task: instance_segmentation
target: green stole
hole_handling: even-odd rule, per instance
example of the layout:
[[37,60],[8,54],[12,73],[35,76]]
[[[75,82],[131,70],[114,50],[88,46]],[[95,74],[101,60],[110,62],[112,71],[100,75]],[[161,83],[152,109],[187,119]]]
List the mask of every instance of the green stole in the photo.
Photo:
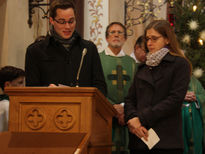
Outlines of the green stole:
[[184,154],[202,154],[203,144],[203,137],[204,133],[203,128],[203,122],[202,109],[201,104],[204,104],[205,102],[205,91],[204,89],[198,80],[193,76],[192,76],[189,84],[189,88],[188,91],[194,91],[197,98],[197,101],[195,102],[183,102],[182,114],[183,120],[183,128],[184,148]]

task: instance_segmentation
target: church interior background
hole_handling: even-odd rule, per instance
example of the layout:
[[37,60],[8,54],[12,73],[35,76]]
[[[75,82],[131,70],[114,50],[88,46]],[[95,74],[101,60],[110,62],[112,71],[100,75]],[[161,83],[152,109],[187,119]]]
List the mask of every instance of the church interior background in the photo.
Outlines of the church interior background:
[[[77,28],[78,30],[84,38],[93,41],[97,45],[99,53],[107,46],[105,38],[105,29],[108,24],[113,21],[118,21],[126,25],[128,34],[128,39],[126,43],[123,48],[128,55],[133,51],[133,47],[134,43],[138,36],[143,34],[143,29],[152,19],[156,18],[161,19],[161,18],[166,19],[167,15],[167,4],[166,0],[73,0],[75,1],[78,14]],[[29,1],[35,4],[48,4],[50,0],[0,0],[0,67],[7,65],[13,65],[22,68],[24,68],[25,55],[26,49],[37,37],[41,35],[45,35],[49,29],[49,23],[47,18],[43,18],[47,12],[48,8],[48,5],[41,6],[41,9],[37,7],[33,8],[31,15],[31,20],[29,17]],[[29,25],[30,21],[33,23]]]
[[[85,39],[93,41],[98,48],[99,53],[107,46],[105,38],[105,31],[106,27],[110,22],[117,21],[123,23],[127,28],[128,38],[123,48],[128,55],[133,51],[133,47],[136,40],[143,32],[147,24],[154,19],[167,19],[172,24],[173,16],[172,11],[174,6],[173,5],[174,1],[179,1],[181,6],[181,11],[183,11],[183,15],[176,11],[175,17],[179,17],[176,22],[175,28],[178,28],[178,35],[179,39],[182,43],[185,52],[191,51],[189,55],[193,66],[193,74],[201,79],[203,85],[205,88],[205,75],[203,69],[205,69],[205,48],[204,44],[205,38],[205,0],[198,1],[200,0],[74,0],[77,7],[77,29]],[[42,5],[41,8],[37,7],[30,9],[30,15],[29,12],[29,2],[35,5],[40,4],[49,4],[51,0],[0,0],[0,67],[7,65],[12,65],[24,69],[25,57],[26,49],[30,44],[34,42],[37,37],[42,35],[46,35],[49,29],[49,23],[46,17],[48,8],[48,5]],[[179,34],[183,30],[183,35]],[[193,38],[197,40],[193,42]]]

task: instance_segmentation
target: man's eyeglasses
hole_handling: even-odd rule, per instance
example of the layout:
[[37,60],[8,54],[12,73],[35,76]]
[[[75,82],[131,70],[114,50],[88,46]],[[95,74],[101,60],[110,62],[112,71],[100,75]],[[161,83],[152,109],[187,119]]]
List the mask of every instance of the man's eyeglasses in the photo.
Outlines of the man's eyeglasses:
[[75,21],[74,17],[73,19],[68,20],[68,21],[60,19],[58,20],[54,19],[54,21],[55,21],[59,24],[65,25],[67,22],[69,25],[74,23]]
[[150,39],[152,42],[155,42],[161,37],[163,36],[152,36],[150,37],[146,37],[146,41],[147,43]]
[[112,35],[116,34],[120,35],[124,35],[124,32],[120,31],[110,31],[109,34]]

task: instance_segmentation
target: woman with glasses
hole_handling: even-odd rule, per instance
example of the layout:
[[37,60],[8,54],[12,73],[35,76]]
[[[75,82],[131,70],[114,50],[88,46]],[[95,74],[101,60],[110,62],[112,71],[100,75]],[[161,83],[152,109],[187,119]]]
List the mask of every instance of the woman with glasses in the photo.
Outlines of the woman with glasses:
[[[129,146],[131,154],[144,154],[148,153],[157,154],[183,154],[182,120],[182,116],[181,109],[183,100],[187,90],[190,78],[191,66],[179,47],[174,31],[168,22],[164,20],[155,20],[149,24],[145,30],[144,36],[145,38],[145,47],[148,53],[146,62],[139,67],[134,79],[134,81],[125,100],[125,118],[130,132],[129,139]],[[159,142],[156,143],[153,148],[149,149],[141,139],[142,138],[148,141],[150,141],[149,137],[151,128],[159,136]]]

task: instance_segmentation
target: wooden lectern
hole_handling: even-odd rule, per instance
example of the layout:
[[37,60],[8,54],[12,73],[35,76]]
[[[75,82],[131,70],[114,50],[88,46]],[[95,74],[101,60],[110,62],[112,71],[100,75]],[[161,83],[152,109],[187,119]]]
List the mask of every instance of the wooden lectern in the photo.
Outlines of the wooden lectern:
[[[79,145],[76,146],[76,150],[80,153],[91,154],[111,154],[112,138],[112,118],[116,112],[115,110],[100,91],[96,88],[86,87],[15,87],[9,88],[9,87],[5,89],[5,93],[9,94],[10,102],[9,127],[9,132],[32,133],[56,133],[54,134],[68,133],[74,135],[84,134],[81,141]],[[76,137],[72,137],[72,140],[68,140],[67,142],[74,142],[75,138]]]

